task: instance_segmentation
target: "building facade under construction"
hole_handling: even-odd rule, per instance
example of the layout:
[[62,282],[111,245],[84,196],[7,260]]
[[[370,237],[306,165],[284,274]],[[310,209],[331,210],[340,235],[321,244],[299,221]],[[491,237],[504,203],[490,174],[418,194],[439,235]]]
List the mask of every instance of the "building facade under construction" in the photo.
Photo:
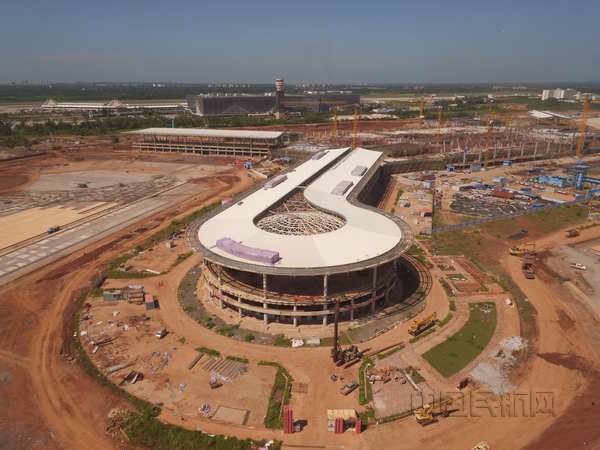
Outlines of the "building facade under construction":
[[360,103],[360,95],[347,92],[328,91],[324,92],[310,92],[289,95],[284,93],[284,82],[279,78],[276,82],[276,92],[263,95],[229,94],[187,95],[187,102],[188,108],[192,113],[202,116],[245,116],[253,114],[261,114],[293,112],[327,112],[334,106]]
[[333,320],[336,302],[340,307],[340,320],[353,320],[383,307],[388,303],[390,294],[401,281],[397,269],[397,261],[412,244],[414,238],[410,227],[398,217],[362,203],[382,173],[383,154],[359,148],[355,150],[347,148],[320,152],[250,190],[191,224],[186,233],[187,244],[204,259],[202,275],[212,301],[220,308],[241,317],[254,317],[266,324],[274,321],[293,325],[322,323],[326,325]]
[[131,137],[133,150],[140,151],[170,153],[175,152],[199,155],[216,155],[242,157],[270,157],[272,152],[283,146],[283,132],[233,130],[193,129],[161,128],[150,128],[148,129],[126,132],[122,134]]

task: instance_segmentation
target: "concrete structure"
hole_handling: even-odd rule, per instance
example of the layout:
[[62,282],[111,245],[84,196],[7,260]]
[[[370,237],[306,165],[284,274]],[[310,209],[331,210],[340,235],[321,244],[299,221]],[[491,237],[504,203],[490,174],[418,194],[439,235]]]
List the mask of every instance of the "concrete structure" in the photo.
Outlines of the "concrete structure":
[[558,88],[554,90],[543,90],[541,99],[544,101],[551,98],[555,98],[561,100],[568,100],[576,98],[578,93],[575,89],[569,89],[571,88],[565,89]]
[[349,92],[328,91],[324,92],[315,92],[311,91],[300,94],[286,95],[284,91],[284,79],[276,79],[276,92],[263,95],[230,94],[187,95],[187,107],[192,113],[202,116],[233,116],[262,115],[272,113],[279,117],[286,113],[297,112],[328,112],[333,106],[360,103],[360,95]]
[[150,109],[159,110],[177,110],[182,111],[185,105],[181,103],[163,104],[136,104],[134,105],[124,104],[118,100],[114,99],[108,103],[80,102],[59,103],[52,99],[48,99],[41,107],[44,111],[51,111],[55,110],[60,111],[106,111]]
[[[349,320],[372,312],[386,304],[390,293],[399,281],[395,262],[412,244],[414,238],[410,227],[396,216],[361,203],[381,176],[384,154],[359,148],[353,151],[347,148],[324,151],[320,157],[310,158],[280,173],[288,177],[270,189],[261,184],[191,224],[186,233],[187,244],[204,259],[203,276],[213,300],[220,308],[229,307],[241,317],[245,315],[262,319],[265,325],[274,320],[295,325],[322,323],[326,325],[333,317],[336,302],[340,302],[340,320]],[[353,183],[344,193],[334,193],[336,187],[343,181]],[[363,175],[351,175],[358,165],[368,169]]]
[[147,129],[122,133],[132,137],[133,149],[138,151],[161,152],[176,152],[203,155],[221,155],[245,157],[259,156],[264,157],[270,156],[272,151],[276,150],[283,145],[283,132],[231,130],[159,128],[151,128]]

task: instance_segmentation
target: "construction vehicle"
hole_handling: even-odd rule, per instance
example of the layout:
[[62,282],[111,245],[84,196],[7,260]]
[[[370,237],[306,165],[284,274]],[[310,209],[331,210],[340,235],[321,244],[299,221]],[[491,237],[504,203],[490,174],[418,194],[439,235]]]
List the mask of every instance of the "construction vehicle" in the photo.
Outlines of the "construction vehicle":
[[339,299],[336,299],[335,305],[334,333],[334,338],[333,347],[331,351],[331,355],[334,363],[338,366],[340,366],[346,363],[362,358],[363,352],[359,350],[356,346],[352,345],[347,349],[343,350],[339,344],[338,337],[339,304]]
[[587,268],[586,266],[579,263],[572,263],[571,266],[573,268],[585,271]]
[[60,225],[56,225],[52,227],[50,227],[47,231],[47,233],[50,234],[59,231],[61,229]]
[[526,258],[523,262],[522,266],[522,270],[524,275],[526,279],[534,279],[535,277],[535,273],[533,269],[533,259],[529,258]]
[[436,417],[441,415],[443,417],[447,417],[449,413],[448,409],[452,404],[453,400],[451,398],[446,400],[440,400],[439,402],[435,402],[431,404],[427,404],[422,407],[415,410],[414,412],[416,421],[423,426],[432,423],[437,420]]
[[[510,254],[513,255],[517,256],[528,255],[532,255],[530,256],[536,255],[536,242],[532,242],[534,243],[527,243],[517,247],[513,247],[509,249]],[[531,250],[527,249],[528,246],[531,246],[533,248]]]
[[481,442],[471,449],[472,450],[491,450],[491,449],[490,445],[486,442],[485,441],[481,441]]
[[220,387],[224,385],[221,382],[217,381],[211,381],[209,385],[210,385],[211,389],[215,389]]
[[418,322],[417,321],[413,321],[410,326],[408,330],[409,334],[415,336],[423,331],[433,324],[434,324],[437,318],[437,313],[434,312],[430,315],[426,317],[422,320]]
[[566,237],[575,237],[580,236],[580,230],[578,229],[571,229],[565,231]]

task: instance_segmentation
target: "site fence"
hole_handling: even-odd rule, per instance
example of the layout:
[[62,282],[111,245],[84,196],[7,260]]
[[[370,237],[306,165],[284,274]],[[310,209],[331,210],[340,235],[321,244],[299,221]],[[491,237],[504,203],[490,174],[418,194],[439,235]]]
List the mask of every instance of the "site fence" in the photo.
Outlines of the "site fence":
[[466,222],[442,227],[433,228],[431,233],[437,233],[446,231],[489,222],[502,219],[514,217],[534,212],[547,210],[563,206],[581,203],[591,200],[587,197],[585,197],[580,199],[548,205],[541,207],[533,208],[489,217]]

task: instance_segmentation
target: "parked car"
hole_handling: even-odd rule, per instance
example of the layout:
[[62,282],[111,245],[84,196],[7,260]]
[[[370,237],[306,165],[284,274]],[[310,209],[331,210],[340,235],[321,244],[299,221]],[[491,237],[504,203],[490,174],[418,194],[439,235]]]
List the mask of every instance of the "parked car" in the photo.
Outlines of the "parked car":
[[341,388],[341,392],[343,395],[347,395],[357,388],[359,385],[357,381],[349,381],[345,386]]
[[571,266],[571,267],[576,269],[583,270],[585,271],[587,268],[586,266],[579,263],[573,263]]

